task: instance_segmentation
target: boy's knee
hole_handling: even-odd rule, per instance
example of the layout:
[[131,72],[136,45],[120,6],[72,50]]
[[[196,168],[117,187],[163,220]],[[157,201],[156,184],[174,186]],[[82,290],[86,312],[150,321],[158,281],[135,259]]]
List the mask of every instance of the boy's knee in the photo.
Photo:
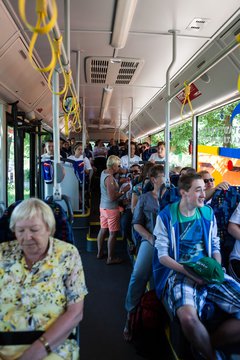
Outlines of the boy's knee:
[[187,329],[188,331],[195,328],[198,324],[200,321],[196,313],[195,312],[186,310],[187,311],[181,311],[181,313],[177,312],[180,323],[183,329]]

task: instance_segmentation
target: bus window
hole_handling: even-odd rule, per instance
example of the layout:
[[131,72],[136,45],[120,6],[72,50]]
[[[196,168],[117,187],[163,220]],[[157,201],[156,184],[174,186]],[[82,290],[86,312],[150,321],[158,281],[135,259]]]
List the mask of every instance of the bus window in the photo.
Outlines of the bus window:
[[209,171],[209,172],[215,180],[215,185],[223,181],[227,181],[232,185],[239,185],[240,183],[239,177],[240,161],[238,150],[240,146],[240,125],[239,114],[231,124],[230,119],[233,110],[238,102],[235,102],[218,109],[212,111],[198,117],[198,171],[205,170]]
[[23,161],[24,167],[24,198],[29,198],[30,196],[30,134],[26,132],[25,134],[24,141],[24,163]]
[[12,127],[8,126],[7,129],[7,175],[8,173],[7,182],[7,190],[8,188],[7,195],[7,201],[8,205],[9,205],[14,202],[15,202],[15,194],[14,165],[14,132]]

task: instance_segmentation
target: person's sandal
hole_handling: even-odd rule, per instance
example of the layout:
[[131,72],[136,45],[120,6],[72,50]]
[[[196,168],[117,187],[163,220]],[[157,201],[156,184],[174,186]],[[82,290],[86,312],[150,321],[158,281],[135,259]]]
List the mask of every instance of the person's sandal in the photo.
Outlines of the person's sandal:
[[106,262],[107,265],[114,265],[123,263],[123,259],[119,258],[115,258],[111,259],[108,258]]
[[126,342],[131,342],[132,340],[132,333],[130,327],[131,324],[130,315],[128,314],[125,326],[123,332],[123,337]]

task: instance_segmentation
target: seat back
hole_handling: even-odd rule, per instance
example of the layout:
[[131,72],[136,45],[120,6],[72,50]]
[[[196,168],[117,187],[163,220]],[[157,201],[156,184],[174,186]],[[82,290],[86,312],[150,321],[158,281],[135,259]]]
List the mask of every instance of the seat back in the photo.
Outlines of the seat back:
[[[68,215],[64,209],[59,202],[54,202],[51,196],[49,199],[44,200],[51,208],[53,212],[55,218],[56,224],[56,231],[54,237],[72,244],[74,244],[74,237],[72,228],[71,223],[71,215]],[[9,229],[10,218],[14,208],[20,204],[22,200],[18,200],[5,209],[4,213],[0,219],[0,243],[7,241],[10,241],[15,239],[14,233]]]
[[[159,211],[161,211],[167,205],[175,202],[180,200],[180,195],[177,187],[170,185],[171,186],[166,188],[165,185],[160,189],[159,204]],[[165,190],[164,194],[163,192],[164,190]],[[161,194],[163,193],[163,195]]]
[[228,261],[231,250],[232,251],[235,241],[235,239],[228,233],[227,229],[230,217],[240,201],[240,186],[230,186],[228,190],[217,190],[214,194],[211,202],[211,206],[214,212],[216,218],[218,230],[218,235],[220,239],[221,250],[223,266],[228,267]]
[[43,178],[45,182],[45,183],[49,184],[53,183],[53,175],[54,173],[53,164],[51,160],[45,160],[47,161],[42,161],[41,165]]

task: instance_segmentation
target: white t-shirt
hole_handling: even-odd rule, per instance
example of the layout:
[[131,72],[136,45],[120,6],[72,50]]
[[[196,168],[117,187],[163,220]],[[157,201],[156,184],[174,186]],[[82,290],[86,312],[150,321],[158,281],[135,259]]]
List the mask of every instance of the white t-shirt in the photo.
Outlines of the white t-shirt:
[[[235,259],[240,260],[240,239],[236,239],[233,250],[232,251],[230,255],[230,260]],[[230,218],[229,222],[240,225],[240,202]]]
[[[138,163],[143,160],[139,157],[140,156],[135,155],[131,158],[130,159],[129,168],[134,164],[138,164]],[[124,168],[128,168],[128,155],[123,155],[125,156],[122,156],[120,160],[121,160],[121,167]]]
[[161,162],[165,161],[165,158],[160,158],[158,155],[158,153],[153,153],[150,157],[148,161],[156,162],[157,161],[161,161]]
[[79,155],[81,156],[79,157],[78,158],[73,155],[71,155],[67,158],[71,160],[78,161],[82,160],[84,161],[85,169],[86,170],[92,170],[92,167],[88,158],[86,157],[85,156],[83,160],[83,155]]

